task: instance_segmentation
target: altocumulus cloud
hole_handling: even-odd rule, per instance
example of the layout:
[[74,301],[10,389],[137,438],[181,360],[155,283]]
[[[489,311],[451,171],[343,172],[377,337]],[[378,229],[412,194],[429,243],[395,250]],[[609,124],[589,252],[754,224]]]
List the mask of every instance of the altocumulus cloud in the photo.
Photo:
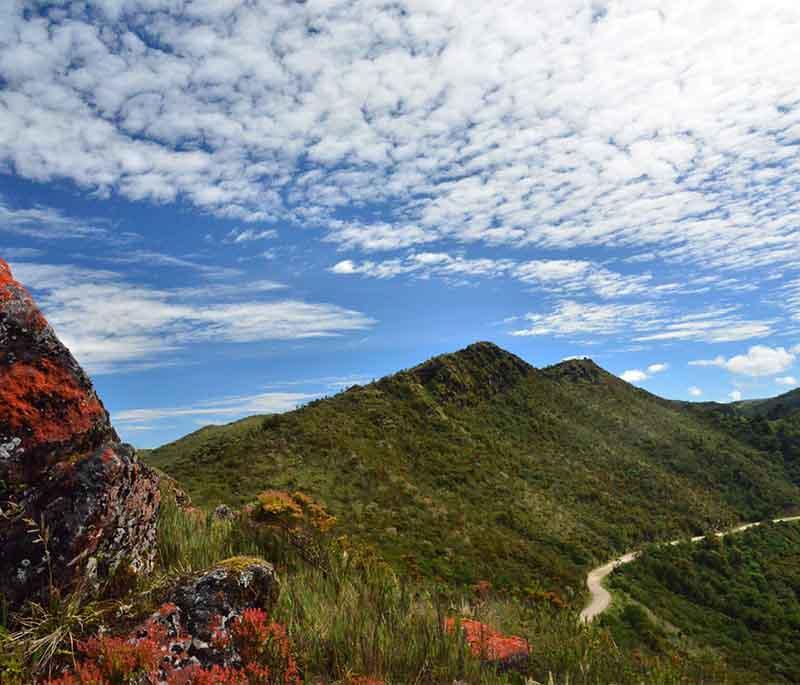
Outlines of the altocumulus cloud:
[[676,340],[708,342],[712,343],[744,340],[765,335],[772,331],[772,321],[747,320],[740,315],[735,307],[711,307],[698,312],[682,314],[673,310],[670,306],[650,302],[640,303],[598,303],[565,300],[558,302],[548,313],[526,313],[527,327],[510,331],[512,336],[552,336],[578,339],[582,336],[632,336],[634,340],[643,342]]
[[403,275],[410,275],[420,278],[437,277],[452,281],[465,277],[481,277],[488,278],[507,277],[525,284],[535,285],[538,289],[563,293],[589,292],[606,299],[645,294],[655,295],[680,290],[678,284],[670,283],[656,285],[651,283],[653,277],[649,274],[625,275],[585,260],[557,259],[546,259],[523,261],[508,259],[471,258],[439,252],[411,252],[404,257],[380,261],[366,260],[359,263],[349,259],[338,262],[329,269],[332,273],[342,275],[358,275],[381,279],[388,279]]
[[289,340],[330,336],[371,327],[375,322],[359,312],[324,303],[309,303],[292,299],[264,300],[255,299],[256,295],[282,289],[280,285],[267,281],[248,284],[248,295],[254,299],[240,300],[243,289],[227,284],[170,290],[156,289],[127,282],[113,271],[92,270],[25,262],[12,264],[15,275],[35,292],[50,322],[68,346],[87,369],[96,374],[135,369],[155,364],[173,363],[169,354],[197,342],[250,343],[271,340]]
[[[597,6],[584,0],[435,3],[346,0],[278,3],[273,0],[95,0],[89,13],[83,3],[2,3],[0,15],[0,167],[36,181],[66,178],[92,191],[160,202],[180,199],[223,217],[318,227],[334,243],[365,250],[398,249],[440,240],[563,249],[578,246],[607,246],[668,261],[734,269],[792,264],[800,244],[800,185],[796,143],[800,130],[794,75],[800,62],[800,43],[796,40],[800,6],[795,0],[772,0],[768,10],[748,0],[722,3],[622,0]],[[355,205],[372,209],[369,220],[345,218],[338,210]]]

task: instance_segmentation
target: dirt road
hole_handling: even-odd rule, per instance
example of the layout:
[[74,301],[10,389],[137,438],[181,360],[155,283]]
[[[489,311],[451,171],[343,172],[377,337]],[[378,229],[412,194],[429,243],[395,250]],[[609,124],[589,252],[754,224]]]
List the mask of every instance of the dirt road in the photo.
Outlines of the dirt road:
[[[580,614],[580,622],[588,623],[607,610],[611,603],[611,595],[603,586],[603,582],[615,568],[633,561],[640,555],[641,551],[634,551],[621,556],[591,570],[587,576],[586,584],[590,594],[590,600]],[[764,522],[754,522],[741,525],[727,531],[715,533],[718,538],[730,534],[737,533],[762,524]],[[773,519],[773,523],[800,521],[800,516]],[[664,544],[676,545],[686,540],[678,539]],[[699,542],[707,536],[697,536],[690,539],[694,542]]]

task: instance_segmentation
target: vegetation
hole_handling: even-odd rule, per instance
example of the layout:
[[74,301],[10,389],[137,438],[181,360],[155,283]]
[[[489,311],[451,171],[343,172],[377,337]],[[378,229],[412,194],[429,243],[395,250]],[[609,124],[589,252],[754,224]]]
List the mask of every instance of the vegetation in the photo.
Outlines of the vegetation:
[[[596,625],[584,626],[577,621],[585,571],[595,562],[644,544],[786,513],[800,496],[800,413],[790,401],[753,408],[667,402],[623,382],[584,359],[538,370],[493,345],[482,343],[281,416],[254,417],[227,426],[210,427],[143,456],[178,480],[201,509],[176,503],[175,484],[166,479],[158,529],[158,571],[145,579],[114,579],[101,599],[87,599],[80,589],[9,617],[0,605],[0,683],[16,685],[50,681],[51,685],[139,685],[153,680],[157,661],[151,644],[120,639],[162,605],[166,590],[189,573],[258,557],[276,564],[282,588],[273,615],[248,611],[231,629],[237,652],[247,655],[245,667],[214,668],[181,676],[174,685],[342,684],[598,685],[799,682],[800,663],[790,647],[800,625],[800,527],[772,526],[700,545],[656,546],[613,577],[614,588],[628,599]],[[484,628],[508,644],[531,646],[516,654],[512,670],[472,640]],[[210,514],[220,501],[240,509]]]
[[[162,589],[191,569],[211,566],[230,556],[258,554],[285,560],[278,566],[283,585],[274,617],[258,612],[245,616],[235,638],[254,653],[259,669],[242,672],[220,669],[195,673],[184,685],[260,685],[296,682],[364,685],[368,683],[446,685],[459,681],[477,685],[521,685],[532,682],[570,685],[716,683],[737,683],[719,658],[683,659],[671,654],[651,656],[620,648],[606,629],[579,625],[576,612],[547,594],[513,595],[495,592],[485,582],[471,592],[460,592],[448,586],[398,575],[375,552],[342,539],[318,538],[325,562],[311,566],[289,538],[268,525],[253,536],[252,511],[225,521],[180,508],[168,496],[159,522],[159,571],[120,598],[103,604],[105,625],[132,626],[156,608]],[[150,681],[156,659],[151,644],[146,640],[135,646],[110,634],[98,635],[97,624],[77,625],[72,638],[59,640],[49,667],[51,685],[137,684]],[[478,620],[510,634],[522,636],[532,647],[528,658],[517,664],[517,670],[506,671],[483,661],[468,645],[459,622]],[[21,637],[19,633],[1,638],[0,679],[5,685],[29,685],[36,678],[49,679],[39,655],[27,649],[42,633]],[[291,660],[276,668],[273,652],[263,652],[270,644],[285,645]],[[77,600],[76,614],[84,607],[94,612],[102,605]]]
[[594,562],[646,543],[782,513],[800,496],[779,453],[766,451],[681,404],[664,401],[607,373],[588,360],[575,360],[540,371],[493,345],[480,342],[454,354],[437,357],[417,367],[281,415],[254,417],[226,426],[209,427],[144,455],[146,460],[179,480],[199,506],[210,507],[221,501],[240,507],[263,490],[304,491],[319,501],[336,517],[340,531],[379,550],[398,570],[466,587],[484,578],[503,589],[556,591],[569,601],[582,593],[584,571]]
[[[800,628],[800,523],[764,524],[721,539],[712,537],[701,543],[650,547],[636,562],[618,569],[611,577],[612,587],[647,606],[661,621],[677,628],[692,644],[713,646],[743,675],[750,675],[751,682],[800,683],[800,654],[795,647]],[[630,639],[631,643],[646,641],[649,632],[640,628],[650,626],[649,635],[658,633],[646,616]],[[663,634],[661,644],[650,644],[657,650],[664,647]]]

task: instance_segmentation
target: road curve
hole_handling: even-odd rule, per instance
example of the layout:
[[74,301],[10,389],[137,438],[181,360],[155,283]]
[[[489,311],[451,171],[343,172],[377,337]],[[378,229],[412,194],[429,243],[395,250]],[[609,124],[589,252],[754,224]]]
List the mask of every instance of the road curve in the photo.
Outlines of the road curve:
[[[618,567],[632,562],[640,555],[642,551],[634,551],[621,556],[591,570],[587,575],[586,584],[590,594],[590,599],[580,615],[580,622],[588,623],[607,610],[611,603],[611,595],[603,585],[604,580]],[[740,532],[760,525],[764,522],[754,522],[741,525],[727,531],[715,533],[718,538],[726,535]],[[772,519],[773,523],[800,521],[800,516],[794,516]],[[692,538],[690,542],[699,542],[707,536],[697,536]],[[686,540],[678,539],[664,544],[676,545]]]

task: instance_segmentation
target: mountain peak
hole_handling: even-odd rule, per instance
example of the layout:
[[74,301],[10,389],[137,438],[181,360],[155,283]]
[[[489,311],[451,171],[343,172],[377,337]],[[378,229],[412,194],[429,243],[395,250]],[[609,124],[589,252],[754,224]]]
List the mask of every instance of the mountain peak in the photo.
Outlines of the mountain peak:
[[613,376],[610,374],[588,357],[578,358],[567,359],[541,370],[544,374],[554,379],[561,380],[567,380],[573,382],[586,382],[594,384],[598,384]]
[[470,397],[486,398],[503,391],[534,371],[532,366],[517,356],[488,341],[479,341],[455,352],[443,354],[432,358],[412,368],[403,374],[424,387],[442,400],[452,400],[460,403],[469,402]]

